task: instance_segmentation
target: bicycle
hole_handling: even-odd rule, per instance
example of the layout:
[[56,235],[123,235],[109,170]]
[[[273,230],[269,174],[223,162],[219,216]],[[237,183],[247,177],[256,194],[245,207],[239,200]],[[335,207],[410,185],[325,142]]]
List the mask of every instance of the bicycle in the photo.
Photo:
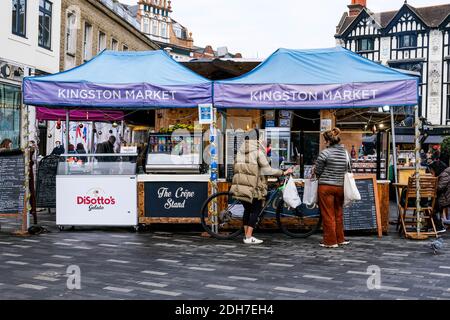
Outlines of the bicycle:
[[[271,214],[276,216],[277,225],[282,232],[290,237],[299,238],[305,238],[310,236],[318,230],[321,224],[321,217],[319,208],[315,205],[311,207],[303,204],[294,209],[288,207],[283,201],[282,192],[284,185],[281,179],[277,178],[278,185],[275,189],[270,189],[267,195],[262,209],[258,216],[256,229],[261,222],[266,214]],[[228,192],[219,192],[212,195],[203,203],[201,214],[201,223],[206,232],[216,239],[227,240],[234,239],[243,233],[242,219],[244,208],[241,201],[233,198],[232,194]],[[303,188],[298,188],[300,198],[303,193]]]

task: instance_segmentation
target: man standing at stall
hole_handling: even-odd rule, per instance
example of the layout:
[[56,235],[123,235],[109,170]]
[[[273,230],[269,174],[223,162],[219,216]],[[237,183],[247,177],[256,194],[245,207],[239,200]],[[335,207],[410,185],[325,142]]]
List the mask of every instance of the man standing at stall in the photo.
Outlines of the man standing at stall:
[[[114,146],[116,141],[116,137],[112,135],[108,138],[108,140],[98,144],[96,148],[96,154],[114,154]],[[115,161],[115,157],[97,157],[98,161],[105,162]]]

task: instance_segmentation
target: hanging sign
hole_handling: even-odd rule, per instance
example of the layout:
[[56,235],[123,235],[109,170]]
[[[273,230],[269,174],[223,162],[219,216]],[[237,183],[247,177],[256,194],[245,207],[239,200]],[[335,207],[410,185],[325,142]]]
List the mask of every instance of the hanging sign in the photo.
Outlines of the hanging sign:
[[211,104],[199,104],[198,107],[199,119],[199,123],[202,124],[211,124],[213,121],[213,105]]

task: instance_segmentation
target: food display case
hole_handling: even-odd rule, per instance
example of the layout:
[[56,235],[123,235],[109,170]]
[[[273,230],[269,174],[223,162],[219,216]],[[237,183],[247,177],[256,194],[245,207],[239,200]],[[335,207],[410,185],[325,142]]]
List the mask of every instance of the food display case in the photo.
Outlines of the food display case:
[[203,144],[202,133],[183,133],[163,134],[155,133],[151,133],[149,137],[146,164],[146,173],[200,173],[203,161],[202,156]]
[[66,226],[138,226],[137,203],[136,162],[138,154],[62,154],[58,166],[56,181],[56,223],[61,230]]

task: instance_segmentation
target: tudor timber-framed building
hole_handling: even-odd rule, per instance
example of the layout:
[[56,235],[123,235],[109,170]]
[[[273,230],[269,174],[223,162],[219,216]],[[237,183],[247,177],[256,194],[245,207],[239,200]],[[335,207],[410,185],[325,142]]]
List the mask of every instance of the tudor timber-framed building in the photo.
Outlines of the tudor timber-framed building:
[[406,2],[399,10],[377,13],[373,13],[367,6],[367,0],[352,0],[349,6],[349,12],[344,13],[336,29],[335,37],[338,44],[371,60],[396,68],[419,72],[421,76],[420,83],[420,114],[434,125],[450,125],[450,4],[425,7],[414,7]]

